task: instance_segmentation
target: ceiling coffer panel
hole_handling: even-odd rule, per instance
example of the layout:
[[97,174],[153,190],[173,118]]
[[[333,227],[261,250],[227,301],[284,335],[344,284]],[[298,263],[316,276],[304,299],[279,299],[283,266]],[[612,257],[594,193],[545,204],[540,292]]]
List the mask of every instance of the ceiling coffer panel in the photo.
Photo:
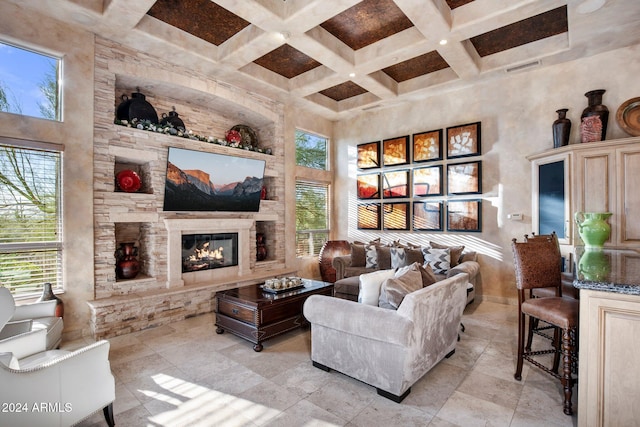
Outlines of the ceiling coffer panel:
[[362,94],[367,93],[367,90],[352,82],[353,81],[348,81],[343,83],[324,90],[319,92],[322,94],[336,101],[341,101]]
[[178,28],[199,38],[218,46],[225,42],[250,24],[250,23],[210,0],[157,0],[147,14],[168,24]]
[[392,0],[365,0],[324,22],[320,26],[340,40],[352,49],[357,50],[414,26],[413,24]]
[[383,71],[398,83],[417,77],[450,67],[447,63],[440,55],[437,51],[433,51],[402,62],[383,69]]
[[488,32],[470,39],[471,42],[480,56],[483,57],[539,40],[563,33],[568,32],[567,6],[563,6],[523,20]]
[[285,44],[257,59],[253,62],[273,72],[290,79],[313,69],[321,65],[319,62],[310,57],[289,45]]

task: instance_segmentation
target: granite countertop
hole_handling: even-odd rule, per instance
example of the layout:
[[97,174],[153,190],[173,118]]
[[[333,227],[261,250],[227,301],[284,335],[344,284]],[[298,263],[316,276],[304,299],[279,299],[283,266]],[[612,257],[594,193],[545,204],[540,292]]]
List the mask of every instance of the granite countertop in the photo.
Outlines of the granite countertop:
[[575,270],[573,286],[577,288],[634,295],[640,295],[640,251],[628,249],[612,249],[588,250],[583,247],[577,247],[575,251]]

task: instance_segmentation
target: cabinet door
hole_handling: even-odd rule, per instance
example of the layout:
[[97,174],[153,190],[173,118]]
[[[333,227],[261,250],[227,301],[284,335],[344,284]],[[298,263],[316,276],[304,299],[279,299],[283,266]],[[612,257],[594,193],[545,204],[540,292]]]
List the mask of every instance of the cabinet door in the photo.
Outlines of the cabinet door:
[[632,246],[637,247],[640,243],[640,206],[640,148],[636,147],[620,148],[616,151],[617,179],[617,187],[618,195],[617,199],[618,225],[616,234],[617,244],[623,246]]
[[570,181],[569,177],[570,165],[570,157],[568,153],[562,153],[557,155],[545,157],[534,161],[532,165],[532,229],[538,234],[548,234],[555,231],[561,244],[571,244],[572,222],[570,218]]
[[[611,236],[605,244],[610,245],[615,243],[615,237],[618,227],[619,215],[616,215],[616,190],[615,185],[616,179],[615,154],[609,147],[593,150],[583,150],[575,153],[575,168],[573,186],[574,184],[572,213],[579,212],[611,212],[615,214],[608,221],[611,226]],[[578,236],[577,227],[574,227],[575,234],[574,239],[575,244],[583,244]]]

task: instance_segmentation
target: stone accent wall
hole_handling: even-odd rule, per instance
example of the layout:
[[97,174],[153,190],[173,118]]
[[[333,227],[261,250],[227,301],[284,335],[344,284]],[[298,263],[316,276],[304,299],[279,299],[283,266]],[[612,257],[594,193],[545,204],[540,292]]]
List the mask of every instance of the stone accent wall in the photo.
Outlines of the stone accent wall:
[[[94,148],[95,300],[89,302],[91,313],[91,329],[95,338],[109,337],[164,324],[191,316],[212,311],[214,293],[218,290],[261,281],[265,278],[292,273],[285,258],[284,232],[284,194],[285,182],[284,159],[284,110],[281,104],[199,74],[195,71],[171,65],[159,59],[98,37],[95,46],[95,83]],[[268,187],[268,200],[262,200],[260,213],[166,212],[162,211],[168,147],[174,147],[266,160],[265,182]],[[244,218],[256,221],[251,230],[251,253],[255,254],[255,231],[265,233],[268,252],[267,260],[257,263],[254,256],[250,260],[251,273],[235,280],[214,280],[209,284],[185,279],[186,286],[169,289],[167,279],[167,232],[163,219],[203,219]],[[225,132],[236,124],[247,124],[257,132],[261,147],[272,149],[273,155],[232,148],[191,139],[161,134],[114,124],[115,109],[122,101],[122,94],[129,96],[138,89],[155,108],[159,117],[175,108],[188,129],[197,135],[224,138]],[[114,253],[121,242],[134,242],[138,249],[141,272],[134,280],[116,280]],[[144,183],[139,193],[118,192],[114,176],[123,169],[136,170]]]

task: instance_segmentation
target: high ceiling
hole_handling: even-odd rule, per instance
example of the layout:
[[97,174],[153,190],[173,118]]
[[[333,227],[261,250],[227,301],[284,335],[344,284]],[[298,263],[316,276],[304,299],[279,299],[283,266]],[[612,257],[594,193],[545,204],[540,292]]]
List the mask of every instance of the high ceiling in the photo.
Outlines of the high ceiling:
[[76,26],[81,26],[104,37],[167,59],[260,94],[307,109],[330,119],[341,119],[368,109],[383,107],[463,87],[493,78],[505,78],[509,73],[522,72],[640,43],[640,1],[634,0],[207,0],[11,0],[24,7],[30,7]]

